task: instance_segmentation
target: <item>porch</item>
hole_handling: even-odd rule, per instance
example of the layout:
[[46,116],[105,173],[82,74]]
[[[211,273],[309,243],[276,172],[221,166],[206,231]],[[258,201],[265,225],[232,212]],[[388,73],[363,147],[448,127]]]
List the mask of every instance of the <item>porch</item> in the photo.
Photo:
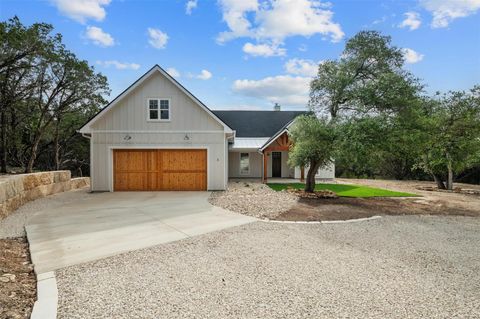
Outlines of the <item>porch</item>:
[[286,131],[271,138],[236,138],[234,144],[229,145],[228,162],[228,175],[230,180],[239,178],[243,180],[252,179],[259,180],[264,183],[273,179],[284,181],[288,180],[303,181],[305,174],[304,170],[299,167],[290,167],[288,163],[289,151],[291,144]]

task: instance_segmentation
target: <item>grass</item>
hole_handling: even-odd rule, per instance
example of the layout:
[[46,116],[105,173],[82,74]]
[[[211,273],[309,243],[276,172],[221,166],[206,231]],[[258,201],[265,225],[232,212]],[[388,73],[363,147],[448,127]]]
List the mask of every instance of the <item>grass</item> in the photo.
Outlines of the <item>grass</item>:
[[[335,192],[338,196],[345,197],[367,198],[370,197],[413,197],[420,196],[415,194],[409,193],[392,191],[384,189],[350,184],[349,185],[343,184],[326,184],[322,183],[317,185],[316,183],[315,190],[329,190]],[[304,189],[305,184],[301,183],[271,183],[267,184],[270,188],[276,191],[280,191],[288,188],[288,187],[298,189]]]

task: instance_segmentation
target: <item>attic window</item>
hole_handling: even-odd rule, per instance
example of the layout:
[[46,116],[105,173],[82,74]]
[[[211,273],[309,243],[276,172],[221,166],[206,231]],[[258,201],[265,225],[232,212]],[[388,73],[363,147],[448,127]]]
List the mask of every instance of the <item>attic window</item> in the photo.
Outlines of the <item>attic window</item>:
[[153,121],[169,121],[170,119],[170,100],[168,99],[148,99],[148,120]]

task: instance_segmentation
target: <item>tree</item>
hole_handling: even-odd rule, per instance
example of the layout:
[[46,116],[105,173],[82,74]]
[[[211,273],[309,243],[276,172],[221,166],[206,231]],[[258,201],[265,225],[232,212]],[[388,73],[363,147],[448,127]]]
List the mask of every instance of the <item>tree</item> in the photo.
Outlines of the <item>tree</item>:
[[[425,138],[421,146],[423,155],[419,157],[417,165],[433,176],[439,188],[453,190],[454,175],[473,166],[480,164],[480,86],[475,86],[469,93],[462,91],[451,92],[437,97],[426,102],[423,123]],[[442,180],[446,179],[446,185]]]
[[29,27],[23,26],[18,18],[15,17],[7,21],[0,23],[0,110],[0,169],[2,173],[6,173],[7,169],[7,136],[13,133],[8,131],[9,126],[8,121],[12,124],[16,122],[17,118],[17,111],[15,107],[19,102],[28,98],[31,94],[34,87],[34,83],[30,77],[30,72],[35,63],[35,58],[40,54],[55,41],[55,37],[50,37],[49,34],[52,30],[52,26],[44,23],[36,23]]
[[402,50],[392,45],[390,37],[384,36],[376,31],[361,31],[347,41],[345,48],[339,60],[331,60],[320,64],[318,74],[310,84],[310,99],[309,104],[310,108],[318,113],[331,116],[333,118],[344,115],[349,116],[353,114],[357,115],[382,112],[386,113],[399,111],[409,104],[411,100],[416,98],[421,87],[417,79],[403,69],[404,60]]
[[95,73],[85,61],[81,61],[76,58],[74,54],[68,51],[61,45],[53,51],[43,57],[36,70],[36,77],[37,93],[35,96],[35,101],[32,106],[34,124],[32,128],[32,137],[27,164],[25,168],[25,172],[31,172],[37,155],[37,152],[41,139],[49,127],[56,121],[61,121],[63,114],[88,107],[90,103],[96,105],[105,103],[102,95],[108,92],[108,85],[105,77],[100,74]]
[[385,133],[388,129],[385,120],[378,117],[372,116],[371,117],[353,118],[341,122],[337,122],[338,139],[336,164],[340,170],[345,170],[353,174],[356,178],[367,177],[372,177],[376,175],[379,170],[379,165],[382,159],[381,145],[384,141]]
[[289,153],[289,165],[302,167],[309,166],[305,188],[305,192],[313,192],[315,188],[315,175],[319,168],[325,167],[332,162],[336,148],[336,136],[335,125],[324,118],[318,118],[313,115],[305,115],[297,117],[289,132],[289,136],[294,144]]
[[8,21],[0,23],[0,96],[0,152],[1,172],[7,172],[7,166],[22,167],[25,172],[31,172],[34,168],[45,169],[61,169],[66,167],[75,170],[85,166],[85,162],[88,157],[87,141],[79,137],[74,131],[99,110],[100,106],[106,103],[103,97],[109,92],[107,80],[102,74],[98,73],[85,61],[80,60],[63,45],[61,34],[52,34],[53,28],[50,24],[38,23],[25,27],[16,16]]

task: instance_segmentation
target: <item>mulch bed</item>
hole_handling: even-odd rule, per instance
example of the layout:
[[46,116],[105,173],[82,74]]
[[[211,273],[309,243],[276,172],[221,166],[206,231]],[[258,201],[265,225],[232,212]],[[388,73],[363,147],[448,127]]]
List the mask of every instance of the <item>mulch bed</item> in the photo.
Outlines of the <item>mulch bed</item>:
[[420,199],[408,198],[410,199],[390,198],[356,198],[341,197],[337,198],[301,198],[297,204],[287,211],[279,215],[275,220],[292,221],[315,221],[338,220],[344,220],[370,217],[376,215],[443,215],[466,216],[472,216],[476,217],[480,216],[480,212],[476,211],[472,211],[450,207],[447,202],[425,202]]
[[0,239],[0,318],[6,318],[10,319],[17,318],[29,318],[36,298],[36,279],[31,262],[29,254],[28,244],[25,238],[21,238]]

